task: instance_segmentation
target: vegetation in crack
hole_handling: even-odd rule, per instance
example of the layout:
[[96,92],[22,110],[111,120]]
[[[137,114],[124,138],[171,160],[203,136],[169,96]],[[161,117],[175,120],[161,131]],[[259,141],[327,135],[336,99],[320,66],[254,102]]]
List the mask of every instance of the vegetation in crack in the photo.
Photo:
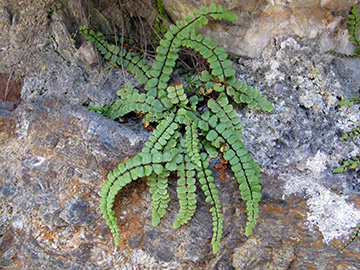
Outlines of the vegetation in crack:
[[358,224],[356,228],[354,230],[350,237],[350,238],[340,250],[340,253],[343,253],[355,240],[359,237],[360,233],[360,224]]
[[[360,167],[360,155],[359,152],[355,158],[349,158],[344,161],[343,162],[341,166],[334,169],[333,172],[336,173],[343,173],[349,170],[353,170],[357,169],[357,171]],[[351,139],[355,141],[356,140],[357,140],[360,134],[360,128],[356,127],[351,130],[351,131],[344,133],[340,139],[341,141]],[[360,222],[355,229],[351,236],[340,250],[341,253],[345,251],[350,245],[352,243],[359,237],[360,227]]]
[[[348,17],[348,30],[350,35],[349,39],[353,44],[355,46],[354,53],[350,55],[337,52],[333,50],[328,51],[327,53],[330,53],[338,57],[345,58],[354,58],[360,56],[360,39],[359,35],[360,25],[360,19],[359,10],[357,7],[353,6]],[[345,160],[340,167],[333,169],[333,173],[343,173],[349,170],[359,169],[360,165],[360,153],[354,158],[350,158]],[[354,141],[357,140],[360,134],[360,127],[354,127],[351,131],[344,133],[340,139],[340,141],[351,139]],[[358,224],[350,238],[344,245],[340,250],[341,253],[345,251],[359,236],[360,228],[360,224]],[[356,96],[348,99],[341,100],[339,104],[341,106],[350,107],[354,104],[360,102],[360,96]]]
[[[360,160],[360,156],[358,153],[358,156],[356,158],[352,159],[348,159],[343,162],[341,166],[342,167],[338,167],[333,170],[334,173],[342,173],[350,169],[354,169],[359,168]],[[351,131],[344,133],[340,139],[340,141],[347,139],[351,139],[354,141],[359,137],[360,133],[360,128],[358,127],[354,128]]]
[[[236,21],[238,17],[222,7],[212,4],[199,10],[194,10],[193,16],[187,15],[184,22],[178,20],[175,25],[171,25],[156,49],[157,55],[151,65],[144,59],[130,51],[124,50],[108,42],[103,34],[83,27],[80,32],[95,45],[102,55],[115,66],[122,67],[133,74],[144,88],[138,89],[128,84],[118,92],[119,100],[105,109],[91,103],[90,108],[113,119],[123,117],[132,111],[142,114],[145,126],[156,126],[140,153],[120,164],[109,174],[100,192],[100,208],[104,218],[111,229],[116,245],[119,244],[120,234],[113,208],[116,194],[129,183],[145,176],[152,195],[152,225],[157,226],[168,208],[169,198],[167,190],[170,173],[177,173],[177,195],[179,203],[179,210],[172,227],[177,228],[189,222],[196,211],[196,182],[198,182],[205,195],[205,201],[211,205],[210,210],[213,221],[213,230],[212,243],[214,254],[219,250],[223,228],[223,216],[217,188],[213,174],[209,167],[209,158],[220,158],[226,161],[235,175],[243,199],[246,203],[247,220],[245,234],[250,235],[254,229],[258,215],[258,204],[261,198],[261,187],[262,181],[259,167],[242,143],[242,123],[233,105],[238,103],[269,112],[273,110],[273,105],[256,90],[235,79],[235,70],[231,68],[232,63],[223,47],[218,47],[215,41],[196,33],[197,29],[208,23],[208,19]],[[188,47],[200,53],[209,63],[210,69],[195,75],[197,82],[185,86],[179,82],[173,82],[172,77],[181,47]]]

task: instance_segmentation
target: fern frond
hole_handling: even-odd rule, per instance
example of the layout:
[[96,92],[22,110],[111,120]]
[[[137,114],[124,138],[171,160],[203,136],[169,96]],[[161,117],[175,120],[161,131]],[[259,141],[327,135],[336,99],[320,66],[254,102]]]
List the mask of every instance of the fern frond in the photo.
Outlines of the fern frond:
[[[349,41],[352,41],[354,46],[359,47],[360,45],[360,40],[359,36],[360,22],[359,10],[357,7],[353,6],[351,10],[351,12],[348,16],[348,27],[350,38],[349,36]],[[359,51],[355,51],[354,53],[359,55]]]
[[347,54],[338,52],[334,50],[329,50],[324,53],[335,55],[334,56],[342,58],[356,58],[360,56],[360,53],[352,54]]
[[191,162],[198,168],[199,168],[201,164],[200,153],[200,147],[199,140],[197,132],[197,121],[189,121],[186,117],[183,122],[186,123],[185,130],[186,128],[185,135],[185,151],[186,155],[190,158]]
[[218,191],[214,182],[214,177],[212,176],[212,172],[209,168],[208,170],[209,164],[207,160],[206,162],[207,154],[203,152],[201,157],[202,161],[200,169],[197,176],[201,185],[201,187],[206,197],[205,201],[211,204],[210,213],[211,211],[213,222],[213,234],[211,243],[212,243],[214,253],[217,253],[219,247],[222,234],[223,226],[223,218],[222,220],[223,215],[221,211],[220,201],[219,200]]
[[356,103],[360,103],[360,97],[358,96],[353,97],[348,99],[345,99],[340,101],[339,104],[341,106],[351,107],[352,105]]
[[[209,38],[205,38],[200,34],[191,33],[190,38],[184,41],[183,45],[198,51],[209,63],[211,70],[211,74],[205,70],[201,75],[200,80],[206,82],[206,89],[208,90],[211,88],[218,92],[226,91],[229,96],[233,97],[234,101],[238,103],[247,103],[249,108],[255,108],[264,110],[269,112],[273,110],[273,105],[269,102],[256,90],[251,88],[244,83],[235,79],[235,70],[231,68],[232,61],[228,59],[228,55],[224,52],[224,48],[220,47],[216,47],[216,42]],[[220,83],[216,81],[220,79]]]
[[196,193],[195,195],[196,188],[195,169],[195,165],[192,163],[190,158],[185,154],[183,159],[183,163],[179,165],[178,173],[177,190],[177,195],[179,200],[180,208],[177,216],[173,224],[173,228],[177,228],[187,223],[191,219],[195,212],[196,208]]
[[[245,232],[248,236],[255,226],[258,215],[258,206],[261,196],[261,179],[259,167],[245,148],[242,141],[242,123],[235,110],[232,103],[245,103],[249,107],[271,111],[274,107],[258,91],[235,79],[235,70],[231,68],[232,63],[222,47],[217,47],[217,42],[194,32],[199,28],[208,23],[208,15],[216,20],[225,19],[232,21],[237,19],[236,15],[219,6],[212,4],[207,8],[193,11],[193,16],[187,15],[184,22],[178,22],[171,26],[156,50],[157,54],[151,67],[137,55],[126,52],[109,43],[102,34],[83,28],[82,33],[94,44],[107,60],[132,72],[145,87],[140,91],[129,84],[118,92],[119,99],[109,107],[101,108],[97,105],[91,104],[91,109],[115,119],[134,111],[143,113],[145,122],[159,123],[139,154],[121,164],[110,173],[101,190],[100,209],[113,234],[116,244],[119,244],[119,230],[113,207],[116,194],[126,185],[139,178],[146,177],[152,197],[152,224],[156,227],[165,213],[169,203],[168,186],[168,178],[171,172],[177,171],[177,192],[180,208],[172,226],[177,228],[188,222],[196,211],[196,181],[199,181],[207,202],[212,205],[210,209],[213,220],[213,230],[212,243],[214,254],[219,249],[223,227],[222,213],[217,189],[207,159],[220,157],[228,161],[237,179],[242,199],[246,201],[246,209],[248,216]],[[205,71],[196,76],[195,91],[189,83],[185,89],[182,84],[168,85],[179,56],[179,50],[183,45],[199,52],[209,63],[211,71]]]
[[209,15],[217,19],[227,18],[231,20],[237,19],[233,14],[227,11],[220,6],[210,5],[209,9],[202,9],[202,11],[196,10],[193,11],[194,18],[188,15],[185,19],[185,22],[177,22],[177,25],[171,25],[169,31],[164,35],[164,39],[160,41],[160,45],[156,49],[157,53],[156,60],[153,64],[150,74],[153,79],[156,79],[157,84],[153,86],[145,86],[145,89],[149,91],[153,89],[165,90],[168,82],[175,66],[175,62],[178,58],[179,47],[184,45],[182,41],[189,38],[190,34],[194,35],[195,28],[200,28],[208,22],[206,16]]
[[209,119],[208,123],[215,128],[210,129],[205,138],[216,148],[223,152],[223,158],[229,162],[234,173],[238,181],[241,194],[243,200],[247,201],[247,205],[248,221],[246,227],[246,236],[250,235],[256,223],[256,220],[258,216],[258,203],[261,198],[261,187],[262,181],[259,168],[257,164],[252,158],[242,143],[242,137],[237,135],[237,131],[241,128],[240,121],[234,109],[228,102],[227,98],[224,96],[219,96],[217,101],[210,99],[208,102],[208,106],[214,114]]
[[360,155],[359,155],[353,159],[348,159],[343,162],[341,166],[341,167],[336,168],[332,171],[335,173],[342,173],[347,171],[351,169],[355,169],[360,167]]
[[107,41],[105,36],[101,33],[87,28],[82,26],[79,32],[83,34],[86,39],[87,39],[95,45],[99,52],[103,55],[105,59],[110,61],[110,63],[114,65],[119,67],[123,67],[137,78],[140,84],[145,84],[149,79],[148,72],[151,68],[144,59],[140,59],[139,55],[133,57],[131,52],[129,52],[125,49],[121,50],[121,48],[112,44]]
[[354,141],[360,136],[360,127],[356,127],[351,130],[351,131],[344,133],[340,139],[340,141],[350,138]]
[[227,94],[233,98],[235,102],[240,103],[246,103],[249,108],[252,108],[261,109],[265,111],[270,112],[274,109],[273,105],[255,89],[252,88],[248,86],[244,83],[240,81],[235,81],[231,86],[226,89]]
[[[342,163],[341,167],[338,167],[333,170],[334,173],[342,173],[352,169],[360,168],[360,154],[358,154],[357,157],[350,159],[352,158],[350,158],[346,160]],[[344,133],[340,139],[340,141],[345,140],[349,138],[353,140],[354,142],[360,135],[360,128],[358,127],[354,128],[351,131]]]
[[168,207],[168,203],[170,200],[167,190],[168,184],[168,178],[170,174],[170,170],[162,170],[160,174],[152,173],[148,178],[147,184],[150,186],[150,192],[152,195],[152,225],[157,226],[160,222],[160,218],[164,216],[166,212],[166,208]]
[[170,142],[170,139],[175,133],[178,130],[179,126],[174,120],[175,120],[175,116],[171,113],[171,114],[167,115],[167,117],[159,123],[156,129],[154,130],[153,135],[150,136],[148,141],[145,144],[145,146],[142,151],[149,152],[157,150],[159,151],[163,150],[165,146],[168,146],[168,142]]
[[167,96],[171,103],[175,105],[180,104],[186,105],[188,103],[188,99],[184,91],[183,85],[181,83],[180,85],[170,86],[167,89]]

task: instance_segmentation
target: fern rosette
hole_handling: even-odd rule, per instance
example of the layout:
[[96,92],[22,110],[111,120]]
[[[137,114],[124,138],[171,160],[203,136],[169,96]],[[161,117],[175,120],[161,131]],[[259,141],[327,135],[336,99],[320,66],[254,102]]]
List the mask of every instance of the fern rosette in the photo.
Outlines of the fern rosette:
[[[272,104],[256,90],[235,79],[235,70],[231,68],[232,63],[222,47],[218,47],[215,41],[196,33],[195,30],[208,23],[208,18],[233,21],[237,20],[236,15],[219,6],[212,4],[207,8],[193,11],[193,16],[187,15],[184,22],[179,21],[171,26],[156,50],[157,54],[151,66],[139,56],[122,50],[107,41],[103,34],[82,27],[80,32],[97,47],[107,60],[116,66],[121,66],[133,74],[144,87],[140,91],[127,83],[124,89],[118,91],[119,99],[108,108],[99,108],[92,104],[92,109],[114,119],[121,117],[133,111],[144,113],[144,123],[158,123],[141,152],[135,156],[122,163],[109,174],[100,192],[100,209],[113,234],[116,244],[119,243],[119,230],[113,207],[116,194],[126,185],[140,178],[146,177],[152,197],[152,223],[155,227],[165,214],[170,199],[167,191],[170,172],[177,172],[177,192],[179,203],[179,211],[172,225],[177,228],[189,222],[196,211],[196,203],[197,181],[205,195],[205,201],[211,205],[210,210],[213,220],[213,232],[212,243],[214,254],[219,250],[223,227],[222,213],[218,193],[212,172],[209,168],[209,159],[220,157],[228,161],[238,183],[242,199],[246,201],[246,209],[248,216],[245,232],[247,236],[253,231],[258,215],[258,206],[261,196],[261,187],[262,181],[258,165],[244,147],[242,135],[242,123],[233,105],[239,103],[269,112],[273,109]],[[180,47],[187,47],[199,52],[209,62],[210,70],[197,75],[197,85],[192,91],[198,95],[190,94],[189,85],[185,87],[181,84],[169,85],[179,54]]]

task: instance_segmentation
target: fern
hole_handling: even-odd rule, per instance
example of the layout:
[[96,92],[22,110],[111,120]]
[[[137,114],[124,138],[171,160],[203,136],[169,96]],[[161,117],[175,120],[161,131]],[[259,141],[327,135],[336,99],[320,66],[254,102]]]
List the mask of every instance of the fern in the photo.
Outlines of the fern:
[[343,253],[355,240],[359,237],[360,233],[360,224],[358,224],[356,228],[354,230],[350,238],[340,250],[340,253]]
[[[342,163],[341,167],[338,167],[333,170],[334,173],[342,173],[347,171],[347,170],[359,168],[360,166],[360,156],[358,153],[358,156],[352,159],[349,158]],[[344,133],[340,139],[340,141],[348,139],[352,139],[354,141],[359,137],[360,133],[360,128],[358,127],[354,128],[351,131]]]
[[358,96],[353,97],[348,99],[345,99],[340,101],[339,104],[341,106],[351,107],[352,105],[356,103],[360,103],[360,97]]
[[[258,204],[261,198],[261,187],[262,181],[259,167],[243,145],[242,124],[234,108],[234,103],[244,103],[251,108],[257,108],[269,112],[273,109],[273,105],[257,91],[234,78],[235,71],[223,47],[218,47],[215,41],[196,33],[195,30],[208,23],[208,17],[218,20],[223,19],[231,21],[237,20],[237,16],[218,5],[212,4],[207,8],[193,11],[193,16],[187,15],[184,22],[178,21],[175,25],[171,25],[156,50],[157,55],[151,66],[143,59],[131,52],[123,51],[108,42],[104,35],[84,27],[79,31],[93,43],[106,59],[116,66],[123,67],[134,75],[144,87],[140,91],[129,84],[123,89],[118,91],[119,99],[107,109],[91,104],[91,109],[114,119],[124,116],[130,112],[136,111],[144,114],[144,124],[151,122],[157,126],[140,153],[121,164],[109,174],[100,192],[100,209],[114,237],[115,245],[119,244],[119,230],[113,207],[116,194],[126,185],[145,176],[152,195],[152,223],[155,227],[165,214],[168,206],[169,196],[167,192],[168,178],[171,172],[177,172],[177,194],[179,202],[179,210],[173,224],[176,229],[192,219],[196,209],[196,182],[198,181],[205,195],[206,202],[211,204],[210,210],[213,220],[213,229],[212,246],[215,254],[220,246],[223,227],[222,213],[217,189],[209,165],[208,158],[217,158],[219,155],[228,162],[237,179],[242,199],[246,201],[247,220],[245,234],[250,235],[255,226],[258,215]],[[179,48],[184,46],[196,50],[208,61],[211,71],[205,71],[197,75],[198,81],[192,95],[188,90],[191,85],[183,86],[181,83],[168,86],[179,56]]]
[[357,7],[353,6],[348,17],[348,31],[350,36],[349,39],[355,47],[353,54],[350,55],[337,52],[334,50],[330,50],[326,52],[329,53],[342,58],[352,58],[359,57],[360,55],[360,39],[359,35],[360,23],[359,9]]

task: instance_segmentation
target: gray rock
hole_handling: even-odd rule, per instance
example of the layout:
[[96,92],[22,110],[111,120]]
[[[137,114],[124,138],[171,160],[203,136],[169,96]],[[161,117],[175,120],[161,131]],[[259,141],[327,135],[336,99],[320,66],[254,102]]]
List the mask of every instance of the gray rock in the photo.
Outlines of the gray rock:
[[[226,180],[221,180],[219,172],[214,171],[224,215],[224,234],[218,254],[214,255],[211,250],[211,217],[202,192],[198,191],[197,212],[189,224],[176,230],[171,227],[178,208],[175,191],[175,179],[170,179],[169,193],[171,197],[168,212],[157,227],[151,227],[151,200],[145,179],[133,182],[118,194],[114,207],[121,232],[120,246],[115,247],[109,230],[98,209],[99,191],[106,176],[118,163],[140,151],[149,134],[139,122],[118,123],[89,111],[84,106],[91,101],[108,106],[116,97],[116,92],[127,80],[136,85],[133,78],[116,69],[104,72],[100,65],[90,68],[91,63],[79,59],[81,40],[74,45],[69,37],[73,30],[69,20],[79,24],[86,22],[86,14],[79,1],[69,1],[59,6],[55,17],[60,20],[51,22],[51,31],[40,19],[39,34],[29,52],[34,53],[23,57],[19,46],[36,28],[27,29],[22,26],[30,24],[33,12],[38,12],[41,19],[45,14],[40,3],[35,1],[31,7],[25,0],[22,16],[15,15],[21,8],[2,3],[1,7],[0,25],[4,26],[0,46],[4,62],[0,66],[3,73],[9,73],[15,60],[21,58],[26,77],[22,91],[23,103],[12,113],[2,110],[0,114],[0,268],[61,269],[289,269],[356,269],[360,263],[359,241],[354,242],[343,255],[338,250],[351,231],[360,221],[358,176],[353,172],[335,176],[332,171],[341,161],[359,153],[359,144],[351,141],[339,142],[341,133],[359,125],[359,104],[347,109],[337,106],[340,99],[357,95],[359,87],[359,59],[341,59],[322,53],[327,49],[352,50],[347,41],[345,26],[340,23],[352,3],[340,1],[260,1],[258,5],[248,1],[231,2],[227,7],[239,14],[239,25],[217,25],[209,35],[217,36],[223,41],[230,38],[227,49],[239,54],[256,57],[252,59],[233,58],[237,77],[257,89],[275,105],[274,111],[269,113],[237,107],[244,126],[244,143],[260,166],[264,181],[258,224],[250,237],[245,237],[246,212],[233,174],[228,170]],[[114,6],[104,1],[104,9],[96,15],[98,25],[108,30],[109,11]],[[173,18],[183,15],[181,9],[186,1],[174,6]],[[52,32],[56,34],[52,43],[44,36]],[[119,17],[114,16],[114,25],[120,25]],[[164,1],[168,10],[172,1]]]

